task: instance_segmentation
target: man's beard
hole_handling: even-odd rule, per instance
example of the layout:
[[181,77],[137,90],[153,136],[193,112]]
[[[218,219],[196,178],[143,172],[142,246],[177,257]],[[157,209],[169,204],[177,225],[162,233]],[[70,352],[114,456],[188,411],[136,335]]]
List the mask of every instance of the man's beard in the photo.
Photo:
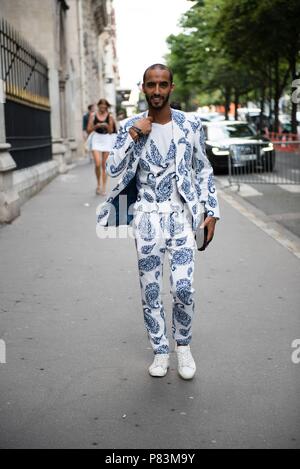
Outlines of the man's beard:
[[145,95],[148,105],[154,109],[161,109],[167,105],[169,101],[170,95],[169,93],[166,97],[163,97],[159,96],[164,99],[162,99],[160,104],[156,106],[154,104],[153,106],[152,100],[153,96],[151,97]]

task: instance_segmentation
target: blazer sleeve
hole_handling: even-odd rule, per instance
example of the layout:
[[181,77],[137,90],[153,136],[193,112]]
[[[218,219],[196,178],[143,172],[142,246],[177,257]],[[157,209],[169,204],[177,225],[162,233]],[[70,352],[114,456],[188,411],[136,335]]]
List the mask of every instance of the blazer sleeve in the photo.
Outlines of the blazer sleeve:
[[203,204],[208,216],[211,216],[219,219],[220,217],[219,205],[216,187],[215,187],[213,170],[211,164],[207,158],[205,146],[205,135],[201,120],[197,118],[198,123],[195,134],[195,139],[193,159],[195,185],[199,200]]
[[129,133],[130,125],[125,124],[121,124],[118,132],[113,150],[110,153],[108,158],[106,162],[106,171],[109,176],[114,177],[118,177],[124,170],[127,166],[131,155],[134,149],[134,142],[132,138]]

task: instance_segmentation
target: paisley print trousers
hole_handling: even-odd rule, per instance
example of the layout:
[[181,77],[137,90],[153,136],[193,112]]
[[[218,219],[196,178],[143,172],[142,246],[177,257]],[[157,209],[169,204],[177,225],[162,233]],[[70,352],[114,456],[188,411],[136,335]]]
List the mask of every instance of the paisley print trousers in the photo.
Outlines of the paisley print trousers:
[[185,212],[180,210],[179,212],[164,213],[152,212],[135,212],[132,226],[136,245],[144,320],[152,348],[156,354],[169,352],[169,343],[167,335],[165,312],[161,297],[163,284],[163,267],[165,254],[167,251],[170,268],[170,292],[172,296],[172,334],[175,341],[180,345],[188,345],[192,337],[191,329],[194,310],[194,295],[193,280],[196,246],[191,221],[187,219]]

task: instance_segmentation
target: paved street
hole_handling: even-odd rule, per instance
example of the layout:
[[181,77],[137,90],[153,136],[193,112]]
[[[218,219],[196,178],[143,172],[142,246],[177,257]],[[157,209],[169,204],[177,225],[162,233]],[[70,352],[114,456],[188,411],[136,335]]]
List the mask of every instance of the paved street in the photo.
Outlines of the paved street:
[[[22,215],[11,224],[0,228],[0,260],[1,264],[0,303],[0,338],[6,342],[6,364],[0,364],[0,448],[300,448],[300,409],[299,405],[300,365],[292,362],[292,342],[300,337],[299,300],[299,259],[291,252],[237,210],[220,194],[222,217],[213,243],[205,253],[198,252],[195,277],[196,309],[193,332],[193,353],[198,367],[195,379],[189,383],[181,380],[177,373],[174,351],[171,358],[171,369],[164,379],[153,379],[146,371],[153,358],[144,329],[134,243],[132,239],[97,239],[95,232],[95,209],[101,198],[96,197],[93,167],[88,162],[57,178],[41,192],[22,207]],[[168,267],[166,262],[164,299],[170,325],[170,299],[168,283]]]
[[[278,223],[300,239],[300,187],[299,183],[300,165],[300,155],[296,153],[291,153],[277,152],[275,170],[271,173],[253,173],[245,174],[248,183],[244,183],[242,178],[239,190],[236,184],[237,180],[234,176],[232,179],[232,187],[233,191],[237,191],[240,196],[265,214],[269,220]],[[217,178],[220,184],[224,187],[228,186],[228,175],[218,175]],[[251,182],[252,177],[256,182]]]

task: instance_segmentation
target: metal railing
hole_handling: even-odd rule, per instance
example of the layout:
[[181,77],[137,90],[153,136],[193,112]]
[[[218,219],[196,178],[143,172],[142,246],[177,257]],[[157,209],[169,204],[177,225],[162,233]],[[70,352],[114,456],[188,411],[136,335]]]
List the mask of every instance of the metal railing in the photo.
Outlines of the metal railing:
[[46,60],[29,45],[12,26],[8,24],[6,20],[0,18],[0,78],[4,81],[6,97],[11,99],[15,99],[35,105],[50,110],[48,84],[48,68]]
[[31,47],[29,43],[21,37],[17,31],[3,19],[0,19],[0,79],[4,82],[5,102],[5,116],[6,138],[12,147],[10,151],[17,165],[17,169],[23,168],[52,159],[51,144],[50,110],[47,61]]
[[252,145],[248,143],[239,144],[230,146],[228,154],[228,180],[230,185],[235,184],[241,184],[245,183],[250,184],[300,184],[300,140],[285,140],[280,142],[260,143],[255,143]]

